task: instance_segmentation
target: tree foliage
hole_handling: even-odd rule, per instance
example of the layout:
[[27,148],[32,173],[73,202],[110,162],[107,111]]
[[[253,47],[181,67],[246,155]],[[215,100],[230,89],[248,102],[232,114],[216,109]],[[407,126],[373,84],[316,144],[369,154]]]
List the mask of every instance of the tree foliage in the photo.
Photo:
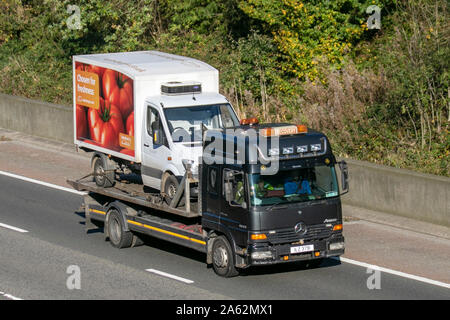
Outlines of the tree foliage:
[[[450,176],[450,134],[449,47],[449,9],[447,0],[153,0],[61,0],[1,0],[0,5],[0,48],[1,92],[70,105],[72,97],[72,56],[79,54],[141,50],[157,50],[189,56],[205,61],[220,70],[220,87],[242,116],[258,115],[263,121],[293,121],[306,123],[328,134],[339,155],[346,156]],[[366,23],[369,16],[367,9],[372,4],[381,8],[381,30],[368,30]],[[80,9],[78,28],[69,26],[75,12],[67,10],[74,5]]]
[[[339,68],[345,60],[346,55],[350,53],[355,43],[362,39],[364,33],[367,29],[366,21],[367,17],[364,10],[368,7],[367,1],[349,0],[326,1],[314,0],[299,1],[295,0],[282,0],[278,1],[264,0],[240,1],[240,7],[248,16],[263,22],[267,31],[273,35],[273,39],[277,46],[281,58],[280,65],[281,70],[304,80],[306,77],[313,80],[320,76],[317,64],[321,61],[326,61]],[[377,0],[371,3],[381,5]]]

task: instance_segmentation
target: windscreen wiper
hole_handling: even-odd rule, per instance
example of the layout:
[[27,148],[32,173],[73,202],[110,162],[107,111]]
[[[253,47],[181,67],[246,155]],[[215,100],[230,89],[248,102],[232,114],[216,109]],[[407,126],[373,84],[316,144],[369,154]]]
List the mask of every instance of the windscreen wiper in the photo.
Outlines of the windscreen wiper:
[[[283,202],[284,201],[280,198],[279,197],[279,201],[271,205],[267,210],[270,211],[277,205]],[[286,208],[288,206],[283,206],[276,209]]]

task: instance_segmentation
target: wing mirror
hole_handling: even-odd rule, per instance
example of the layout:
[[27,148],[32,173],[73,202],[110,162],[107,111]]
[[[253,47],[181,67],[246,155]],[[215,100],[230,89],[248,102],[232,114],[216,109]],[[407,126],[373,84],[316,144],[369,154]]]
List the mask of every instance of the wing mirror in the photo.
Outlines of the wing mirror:
[[348,174],[348,166],[346,162],[346,161],[343,160],[339,162],[338,163],[341,173],[341,178],[342,190],[341,195],[348,193],[349,189],[349,185],[348,180],[349,179]]

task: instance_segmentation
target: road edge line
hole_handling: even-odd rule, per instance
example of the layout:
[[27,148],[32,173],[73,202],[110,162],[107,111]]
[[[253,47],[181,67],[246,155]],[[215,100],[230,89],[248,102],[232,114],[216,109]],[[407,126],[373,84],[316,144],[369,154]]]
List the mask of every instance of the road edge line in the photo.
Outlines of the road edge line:
[[174,275],[168,273],[153,269],[145,269],[145,271],[156,274],[162,276],[179,281],[184,282],[182,283],[190,284],[194,283],[194,281]]
[[73,189],[42,181],[22,176],[8,172],[2,171],[0,171],[0,174],[6,176],[33,183],[37,184],[56,189],[64,191],[73,193],[79,195],[85,195],[88,193],[79,191]]
[[363,267],[372,269],[402,277],[438,286],[450,289],[450,284],[443,282],[427,278],[420,276],[418,276],[403,272],[371,264],[350,259],[343,257],[332,257],[332,259],[343,262]]
[[27,231],[27,230],[16,227],[9,225],[8,224],[0,223],[0,227],[6,228],[8,229],[22,233],[27,233],[30,231]]

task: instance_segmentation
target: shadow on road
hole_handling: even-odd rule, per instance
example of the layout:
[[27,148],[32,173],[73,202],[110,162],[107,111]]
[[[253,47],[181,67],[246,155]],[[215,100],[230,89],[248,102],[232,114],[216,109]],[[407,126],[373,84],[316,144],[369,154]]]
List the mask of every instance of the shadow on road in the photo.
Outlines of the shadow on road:
[[[256,266],[240,270],[240,276],[248,277],[255,276],[294,272],[313,269],[334,267],[341,264],[339,258],[324,258],[308,261],[300,261],[264,266]],[[150,236],[143,234],[136,234],[141,241],[140,246],[147,246],[155,249],[203,263],[207,262],[205,254],[189,248]],[[98,228],[89,230],[86,234],[100,233],[104,233],[104,223],[93,219],[92,222]],[[79,224],[85,226],[85,212],[78,210],[73,213],[84,220],[79,222]],[[210,269],[212,266],[208,266]]]
[[301,261],[285,263],[278,264],[274,265],[262,266],[257,266],[251,267],[247,269],[241,270],[240,275],[248,277],[262,275],[266,275],[284,273],[303,271],[307,270],[328,268],[337,266],[341,264],[340,260],[335,258],[323,258],[325,259],[320,259],[308,261]]

